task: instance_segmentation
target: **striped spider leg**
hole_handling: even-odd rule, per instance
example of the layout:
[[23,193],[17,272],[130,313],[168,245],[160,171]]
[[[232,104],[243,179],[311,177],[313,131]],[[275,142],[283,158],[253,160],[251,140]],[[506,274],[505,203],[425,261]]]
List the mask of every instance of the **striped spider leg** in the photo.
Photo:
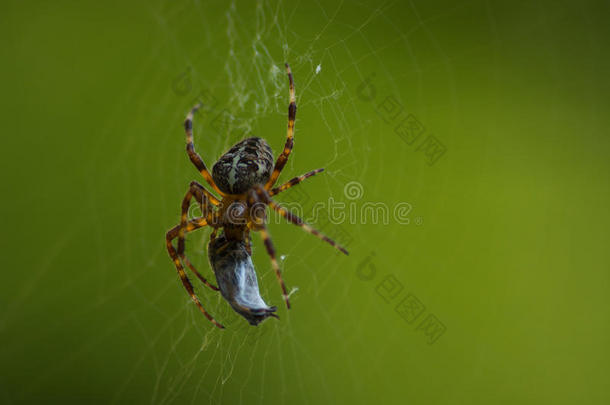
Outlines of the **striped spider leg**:
[[[203,307],[200,301],[195,294],[193,286],[185,272],[180,259],[184,261],[192,272],[207,286],[216,292],[219,288],[208,282],[206,278],[201,275],[191,263],[184,253],[185,243],[185,235],[195,230],[205,226],[210,226],[213,216],[212,207],[221,203],[201,185],[193,180],[183,200],[181,210],[181,224],[173,228],[166,233],[166,247],[170,256],[173,261],[183,285],[203,315],[220,329],[225,327],[216,321]],[[203,215],[199,218],[188,221],[188,212],[192,198],[194,198],[200,203]],[[178,237],[177,251],[174,247],[172,241]]]
[[306,179],[324,171],[324,168],[320,168],[309,172],[303,175],[295,177],[286,182],[280,186],[274,188],[269,191],[269,195],[270,197],[280,193],[300,183]]
[[288,159],[293,148],[294,134],[294,128],[297,110],[295,92],[294,82],[291,70],[287,62],[285,65],[289,80],[289,89],[290,99],[288,111],[288,119],[287,136],[284,148],[282,152],[278,157],[275,164],[274,169],[270,177],[265,186],[268,191],[275,183],[288,160]]
[[282,292],[284,300],[288,309],[290,309],[290,304],[286,286],[283,280],[277,259],[274,245],[265,222],[265,217],[264,213],[258,211],[261,207],[268,206],[277,212],[289,222],[301,228],[307,232],[326,242],[341,252],[347,255],[349,254],[347,250],[332,239],[322,234],[321,232],[304,222],[301,218],[282,207],[272,200],[267,191],[262,186],[258,186],[250,190],[248,202],[250,209],[250,216],[253,223],[253,229],[260,232],[267,252],[270,257],[271,263]]
[[200,173],[212,188],[222,196],[227,195],[219,189],[212,177],[201,157],[195,150],[193,140],[193,115],[201,107],[201,103],[196,104],[188,114],[185,120],[184,125],[186,136],[186,151],[191,161]]

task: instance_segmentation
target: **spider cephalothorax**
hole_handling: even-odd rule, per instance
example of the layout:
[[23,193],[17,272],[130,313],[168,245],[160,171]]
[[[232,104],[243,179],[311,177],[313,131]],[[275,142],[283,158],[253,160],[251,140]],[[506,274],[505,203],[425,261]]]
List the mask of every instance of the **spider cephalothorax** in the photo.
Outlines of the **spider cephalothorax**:
[[[231,148],[214,164],[211,174],[194,147],[193,140],[192,119],[199,106],[195,106],[189,113],[184,124],[187,137],[187,152],[190,159],[208,183],[221,197],[217,197],[193,180],[182,202],[181,223],[166,233],[166,246],[185,288],[202,313],[218,327],[223,328],[203,307],[194,292],[193,287],[184,270],[183,263],[206,285],[216,291],[220,290],[222,295],[231,305],[235,311],[246,318],[253,326],[270,316],[275,316],[275,307],[268,307],[260,296],[253,265],[251,260],[250,231],[260,232],[282,291],[286,306],[290,308],[287,290],[282,279],[273,244],[266,226],[266,206],[270,207],[287,220],[347,254],[346,250],[290,212],[273,201],[271,197],[324,170],[318,169],[292,179],[278,187],[274,186],[292,151],[296,105],[293,78],[289,67],[286,63],[290,89],[290,101],[288,111],[288,129],[284,148],[274,164],[272,150],[264,139],[255,137],[242,140]],[[205,226],[213,227],[208,248],[208,255],[219,286],[212,285],[198,272],[185,255],[185,234]],[[199,203],[203,215],[189,220],[187,217],[192,198]],[[177,248],[171,241],[178,239]],[[216,235],[220,229],[222,234]]]

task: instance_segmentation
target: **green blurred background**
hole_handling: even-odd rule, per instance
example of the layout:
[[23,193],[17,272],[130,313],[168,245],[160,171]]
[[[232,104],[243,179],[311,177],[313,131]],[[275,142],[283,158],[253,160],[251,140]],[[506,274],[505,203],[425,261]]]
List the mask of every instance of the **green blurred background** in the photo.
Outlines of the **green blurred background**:
[[[412,2],[151,2],[3,1],[0,6],[2,99],[2,281],[0,285],[0,403],[359,403],[468,404],[610,404],[609,372],[610,350],[608,173],[609,13],[607,2],[422,1]],[[282,66],[286,60],[293,66],[299,104],[295,148],[282,180],[322,166],[327,171],[279,197],[278,201],[338,201],[362,207],[364,203],[410,204],[409,223],[330,223],[319,217],[315,224],[347,245],[352,255],[345,257],[289,224],[270,224],[288,287],[295,288],[290,314],[282,305],[280,291],[259,238],[255,236],[254,257],[264,298],[279,307],[279,317],[252,329],[216,295],[196,284],[202,302],[228,329],[217,330],[201,316],[186,294],[164,249],[164,232],[178,222],[180,202],[191,179],[202,180],[185,155],[182,120],[197,99],[208,99],[210,108],[195,117],[195,143],[209,165],[244,134],[264,135],[276,152],[284,145],[288,85]],[[204,274],[211,276],[205,253],[206,229],[190,236],[186,251]],[[394,130],[405,116],[414,124],[404,139]],[[349,183],[364,194],[351,201],[343,190]],[[444,154],[430,154],[432,139]]]

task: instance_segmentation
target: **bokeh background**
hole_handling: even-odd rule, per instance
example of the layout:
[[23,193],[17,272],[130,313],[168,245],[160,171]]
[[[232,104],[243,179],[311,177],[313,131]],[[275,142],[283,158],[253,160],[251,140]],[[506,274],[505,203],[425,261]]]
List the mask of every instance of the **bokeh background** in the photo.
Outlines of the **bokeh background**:
[[[2,161],[2,280],[0,284],[0,403],[290,403],[537,404],[610,404],[609,213],[609,11],[608,2],[382,1],[242,1],[151,2],[3,1],[0,5]],[[280,321],[272,319],[252,329],[216,295],[194,283],[203,303],[228,329],[215,330],[189,300],[164,249],[164,232],[178,222],[180,202],[191,179],[201,180],[185,155],[182,122],[188,109],[199,99],[208,107],[195,117],[195,143],[209,165],[235,141],[249,134],[264,136],[277,152],[284,143],[288,94],[283,62],[293,66],[299,104],[295,148],[282,180],[322,166],[327,171],[277,198],[281,202],[299,201],[311,212],[313,202],[332,199],[362,208],[366,202],[408,207],[406,221],[334,223],[321,215],[315,224],[350,248],[349,258],[287,224],[270,224],[294,306],[288,314],[260,239],[255,237],[254,258],[264,299],[279,306]],[[190,236],[186,251],[204,274],[211,276],[205,253],[206,229]],[[345,193],[347,184],[356,188],[357,195]]]

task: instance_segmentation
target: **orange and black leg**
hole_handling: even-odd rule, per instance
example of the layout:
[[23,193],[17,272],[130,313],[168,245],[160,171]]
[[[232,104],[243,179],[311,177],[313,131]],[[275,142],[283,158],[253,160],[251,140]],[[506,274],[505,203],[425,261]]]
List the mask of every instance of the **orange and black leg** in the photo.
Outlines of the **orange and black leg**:
[[194,289],[184,270],[178,254],[174,248],[171,242],[171,237],[170,233],[173,232],[170,230],[166,238],[166,246],[169,254],[173,261],[175,265],[180,278],[185,288],[199,309],[207,319],[211,321],[215,325],[219,328],[224,328],[224,326],[218,322],[204,309],[199,300],[195,294]]
[[276,161],[275,166],[270,178],[265,186],[268,191],[274,185],[278,178],[288,159],[293,148],[294,132],[294,128],[296,116],[296,110],[297,110],[295,93],[294,82],[291,70],[287,62],[285,65],[289,80],[289,89],[290,99],[288,111],[288,121],[287,136],[284,148],[282,152],[278,157]]
[[190,159],[197,169],[212,188],[222,196],[225,195],[224,194],[215,183],[202,158],[195,150],[193,140],[193,115],[201,106],[201,104],[196,104],[187,115],[184,124],[187,145],[186,146],[187,153]]
[[[290,304],[286,286],[281,275],[280,267],[277,260],[274,246],[263,217],[261,216],[253,215],[251,219],[254,223],[254,230],[258,230],[261,234],[266,250],[269,256],[277,279],[282,291],[283,298],[288,309],[290,309]],[[252,208],[257,204],[261,203],[257,197],[256,192],[252,189],[249,194],[249,199],[248,199],[251,212],[257,211]]]
[[269,191],[269,196],[273,196],[278,194],[300,183],[306,179],[324,171],[325,169],[321,168],[309,172],[300,176],[295,177],[291,179],[285,183],[280,186],[274,188]]
[[179,256],[182,255],[184,251],[184,235],[187,222],[188,212],[190,207],[191,201],[193,198],[200,204],[202,212],[202,217],[211,222],[213,213],[212,210],[212,206],[216,206],[220,204],[220,201],[216,198],[200,184],[195,181],[192,181],[188,190],[183,199],[181,207],[181,213],[180,228],[178,232],[178,244],[177,248]]
[[[192,264],[185,254],[183,253],[176,252],[181,259],[198,278],[207,286],[211,289],[215,291],[220,290],[216,286],[210,283],[206,278],[202,276]],[[209,225],[205,219],[206,218],[198,217],[200,218],[195,218],[189,221],[185,229],[184,228],[185,234],[187,234],[202,227]],[[171,244],[174,239],[177,238],[180,230],[180,225],[178,225],[173,228],[167,232],[166,237],[166,243]]]
[[319,231],[306,223],[299,217],[279,205],[271,199],[266,191],[261,186],[257,190],[257,194],[260,200],[269,205],[274,210],[291,223],[298,226],[308,233],[309,233],[326,242],[348,256],[349,252],[347,250],[332,239],[324,235]]

